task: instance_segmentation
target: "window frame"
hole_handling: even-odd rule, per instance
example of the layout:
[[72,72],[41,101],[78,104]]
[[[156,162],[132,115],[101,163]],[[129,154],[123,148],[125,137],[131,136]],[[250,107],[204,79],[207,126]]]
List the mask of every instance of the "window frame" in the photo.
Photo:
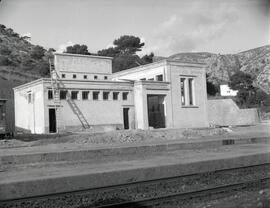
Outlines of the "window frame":
[[122,100],[128,100],[128,96],[129,92],[122,92]]
[[75,75],[74,73],[72,76],[73,79],[76,79],[77,77],[76,73]]
[[[82,91],[82,100],[89,100],[89,91]],[[86,94],[86,98],[85,96]]]
[[48,95],[48,100],[53,100],[54,99],[53,90],[48,90],[47,97]]
[[[113,100],[119,100],[119,92],[113,92]],[[116,98],[115,96],[116,94]]]
[[[68,91],[66,90],[60,90],[60,95],[59,93],[60,99],[61,100],[66,100],[67,99],[67,95]],[[63,97],[63,95],[64,95],[64,96]]]
[[[74,100],[78,100],[78,99],[79,95],[78,97],[79,91],[71,91],[71,99]],[[76,95],[76,98],[73,97],[73,95]],[[75,93],[77,94],[74,94]]]
[[[97,100],[99,100],[99,96],[100,92],[98,91],[93,91],[92,94],[92,99],[96,101]],[[97,97],[94,96],[97,95]]]
[[180,94],[181,106],[184,107],[198,107],[196,106],[195,91],[195,78],[197,77],[187,76],[180,76]]
[[103,100],[108,101],[109,100],[109,96],[110,92],[106,91],[103,91],[102,96]]

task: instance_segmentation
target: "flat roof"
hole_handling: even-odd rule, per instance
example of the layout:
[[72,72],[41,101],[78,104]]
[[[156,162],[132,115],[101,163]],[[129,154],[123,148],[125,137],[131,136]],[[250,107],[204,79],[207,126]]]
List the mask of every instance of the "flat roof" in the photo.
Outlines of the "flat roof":
[[92,58],[107,59],[113,60],[112,59],[114,58],[112,57],[103,56],[91,55],[76,54],[66,53],[54,53],[54,55],[67,56],[77,57]]
[[168,64],[176,64],[182,66],[193,66],[197,67],[202,68],[201,66],[206,66],[206,64],[205,63],[197,62],[184,62],[177,60],[164,59],[159,61],[151,63],[128,69],[113,73],[113,77],[117,77],[117,75],[123,75],[127,74],[131,72],[141,71],[146,69],[152,66],[156,66],[154,65],[160,66]]

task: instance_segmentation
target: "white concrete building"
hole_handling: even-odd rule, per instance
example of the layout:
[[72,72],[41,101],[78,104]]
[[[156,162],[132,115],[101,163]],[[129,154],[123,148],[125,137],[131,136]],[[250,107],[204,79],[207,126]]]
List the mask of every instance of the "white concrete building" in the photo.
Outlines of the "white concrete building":
[[15,106],[15,123],[17,130],[28,131],[32,133],[53,133],[57,132],[77,130],[81,128],[96,128],[100,127],[114,129],[148,129],[150,126],[154,128],[208,127],[207,108],[206,79],[205,74],[205,65],[201,63],[183,63],[175,61],[164,60],[115,73],[112,73],[112,58],[106,57],[69,54],[55,54],[54,65],[55,69],[52,78],[53,79],[43,78],[14,88]]
[[220,95],[223,96],[236,96],[238,92],[237,90],[233,90],[227,85],[229,84],[224,84],[220,85]]

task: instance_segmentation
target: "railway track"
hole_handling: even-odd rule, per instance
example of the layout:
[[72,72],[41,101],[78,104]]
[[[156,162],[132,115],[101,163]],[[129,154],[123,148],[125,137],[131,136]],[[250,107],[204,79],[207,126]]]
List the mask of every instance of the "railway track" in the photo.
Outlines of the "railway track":
[[227,169],[189,175],[183,175],[178,177],[155,179],[150,181],[136,182],[108,187],[104,187],[93,189],[81,190],[70,192],[24,198],[2,201],[0,203],[0,208],[14,208],[12,207],[29,208],[35,207],[44,208],[88,208],[95,207],[99,208],[104,207],[153,207],[157,208],[166,207],[167,204],[174,203],[174,207],[181,207],[186,203],[191,203],[192,201],[203,200],[226,196],[243,190],[270,188],[270,163],[265,164]]

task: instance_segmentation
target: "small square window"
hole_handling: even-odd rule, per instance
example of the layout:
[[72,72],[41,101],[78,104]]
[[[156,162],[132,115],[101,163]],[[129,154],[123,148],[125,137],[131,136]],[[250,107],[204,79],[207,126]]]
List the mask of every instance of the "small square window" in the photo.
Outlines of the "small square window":
[[109,96],[109,92],[103,92],[103,100],[108,100]]
[[78,91],[71,91],[71,99],[76,100],[78,99]]
[[122,98],[123,100],[127,100],[128,94],[128,92],[123,92],[122,94]]
[[67,95],[67,91],[65,90],[60,90],[60,98],[61,100],[65,100]]
[[82,99],[84,100],[88,100],[89,91],[83,91],[82,94]]
[[62,79],[63,78],[66,78],[66,75],[65,74],[61,74]]
[[48,98],[49,100],[53,99],[53,91],[52,90],[48,90]]
[[73,74],[73,79],[76,79],[77,78],[76,74]]
[[156,81],[163,81],[163,75],[161,74],[156,76]]
[[85,78],[83,79],[87,79],[87,75],[82,76]]
[[98,91],[94,91],[93,94],[93,100],[98,100],[99,98],[99,92]]
[[96,76],[95,74],[94,79],[97,80],[98,78],[97,74]]
[[113,92],[113,100],[118,100],[119,92]]
[[107,80],[109,78],[106,76],[104,76],[104,80]]

